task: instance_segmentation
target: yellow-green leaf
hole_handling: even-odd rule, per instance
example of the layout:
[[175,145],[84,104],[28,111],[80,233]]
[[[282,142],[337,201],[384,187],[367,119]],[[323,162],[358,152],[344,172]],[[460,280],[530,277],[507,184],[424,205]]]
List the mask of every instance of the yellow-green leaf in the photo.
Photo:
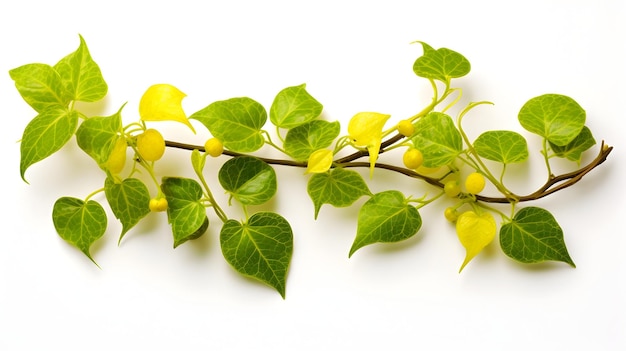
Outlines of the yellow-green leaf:
[[460,268],[459,273],[463,270],[464,267],[494,239],[496,232],[496,221],[490,213],[485,212],[480,215],[473,211],[467,211],[458,216],[456,225],[456,229],[459,240],[466,250],[466,256],[464,261]]
[[320,149],[313,152],[310,156],[308,162],[306,173],[323,173],[329,170],[333,160],[333,154],[332,150],[326,149]]
[[182,107],[182,99],[187,95],[175,87],[168,84],[156,84],[149,87],[140,100],[139,109],[140,118],[144,121],[175,121],[187,125],[195,134],[195,130],[189,121]]

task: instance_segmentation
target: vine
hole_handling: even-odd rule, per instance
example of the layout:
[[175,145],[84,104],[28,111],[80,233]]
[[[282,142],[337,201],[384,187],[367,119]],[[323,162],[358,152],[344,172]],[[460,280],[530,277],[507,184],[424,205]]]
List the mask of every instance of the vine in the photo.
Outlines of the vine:
[[[414,115],[391,123],[391,115],[375,112],[359,112],[349,121],[346,134],[342,134],[340,123],[320,119],[323,105],[307,92],[305,84],[285,88],[277,94],[269,110],[251,98],[241,97],[214,102],[188,116],[181,106],[185,94],[170,84],[155,84],[146,90],[139,103],[139,119],[124,126],[122,116],[123,105],[111,116],[88,116],[75,107],[75,101],[96,102],[107,94],[108,86],[81,35],[79,48],[52,66],[38,63],[22,65],[9,72],[22,98],[38,113],[25,128],[21,141],[20,175],[25,182],[26,170],[59,150],[74,136],[79,147],[92,158],[105,174],[104,186],[83,198],[60,197],[52,208],[53,223],[59,236],[83,252],[95,264],[89,248],[107,232],[107,213],[95,195],[103,192],[112,213],[122,225],[119,241],[150,212],[165,212],[172,230],[174,248],[207,233],[210,227],[219,234],[223,257],[236,271],[271,286],[284,297],[294,238],[289,221],[274,211],[253,212],[253,206],[264,204],[278,192],[275,166],[306,168],[307,192],[314,206],[315,220],[322,206],[347,207],[366,196],[358,214],[356,236],[347,254],[351,256],[366,245],[403,241],[415,235],[423,224],[420,209],[446,196],[455,202],[443,212],[446,219],[454,223],[459,241],[467,252],[458,272],[497,237],[503,254],[521,263],[560,261],[576,267],[566,248],[562,229],[549,211],[535,206],[522,207],[521,203],[532,202],[573,185],[605,161],[613,148],[602,142],[594,159],[582,167],[582,154],[597,144],[586,124],[586,111],[572,98],[558,94],[546,94],[531,98],[521,108],[517,117],[523,129],[542,137],[541,152],[548,173],[546,183],[530,194],[519,195],[502,182],[510,164],[526,162],[529,156],[527,141],[520,133],[504,130],[485,131],[472,141],[463,129],[462,120],[477,106],[491,103],[486,101],[468,103],[454,119],[447,112],[461,101],[462,90],[452,85],[455,79],[470,73],[470,63],[461,53],[420,42],[424,53],[413,63],[414,74],[429,81],[433,91],[432,101]],[[368,168],[370,181],[375,179],[375,169],[394,172],[423,182],[436,193],[406,194],[392,188],[372,194],[364,177],[352,168]],[[190,120],[198,121],[209,133],[205,145],[193,145],[164,139],[154,122],[177,121],[196,131]],[[168,147],[188,150],[196,179],[156,173],[155,167]],[[217,173],[219,183],[229,196],[228,204],[218,203],[204,175],[207,157],[228,157]],[[575,171],[553,175],[551,159],[568,159],[577,165]],[[379,163],[379,154],[403,148],[402,163]],[[256,153],[265,146],[278,150],[285,158],[265,158]],[[224,209],[225,205],[240,205],[244,218],[231,218]],[[264,129],[268,119],[277,139]],[[488,162],[499,164],[499,174],[488,166]],[[484,194],[487,184],[497,193]],[[137,175],[148,174],[148,184]]]

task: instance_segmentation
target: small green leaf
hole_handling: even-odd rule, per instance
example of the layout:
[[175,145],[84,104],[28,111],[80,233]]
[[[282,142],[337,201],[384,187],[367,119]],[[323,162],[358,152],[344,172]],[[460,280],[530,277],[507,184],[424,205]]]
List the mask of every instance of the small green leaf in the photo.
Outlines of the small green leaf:
[[79,35],[80,39],[80,44],[77,50],[60,60],[54,67],[59,74],[67,90],[70,94],[72,100],[91,102],[97,101],[103,98],[107,93],[108,87],[97,64],[93,61],[83,37]]
[[310,95],[306,90],[306,84],[285,88],[277,94],[270,108],[270,121],[278,127],[288,129],[294,128],[317,118],[322,113],[323,105]]
[[203,171],[206,161],[206,153],[201,153],[198,149],[194,149],[191,154],[191,160],[192,166],[194,170],[197,174],[201,174]]
[[120,182],[114,181],[110,176],[105,181],[105,194],[112,211],[115,216],[122,224],[122,231],[119,238],[118,245],[126,233],[140,221],[144,217],[150,212],[149,206],[150,196],[149,192],[145,184],[141,181],[135,178],[127,178]]
[[550,212],[544,209],[536,207],[528,207],[522,209],[516,213],[512,221],[502,226],[500,232],[500,244],[504,253],[515,260],[524,263],[536,263],[550,260],[555,261],[562,261],[574,267],[576,266],[570,257],[564,242],[563,233],[561,228]]
[[564,146],[560,146],[550,143],[550,146],[554,153],[559,157],[567,158],[569,160],[574,161],[580,163],[582,157],[582,153],[590,148],[596,144],[596,141],[593,136],[589,128],[584,126],[578,136],[568,144]]
[[261,129],[267,121],[267,113],[262,105],[252,99],[245,97],[233,98],[215,102],[191,115],[188,119],[195,119],[199,121],[208,128],[211,134],[222,142],[225,148],[238,152],[252,152],[257,150],[264,145],[265,141],[261,133]]
[[201,186],[193,179],[173,177],[164,177],[162,180],[161,188],[166,197],[168,204],[167,212],[168,220],[172,227],[174,242],[174,248],[189,240],[197,239],[204,234],[209,224],[205,207],[201,201],[203,194]]
[[487,131],[480,135],[474,142],[474,147],[479,156],[491,160],[507,164],[525,161],[528,157],[528,152],[527,143],[524,137],[515,132],[509,131]]
[[558,146],[565,146],[574,140],[580,133],[585,123],[586,117],[586,112],[576,101],[569,97],[563,95],[553,94],[546,94],[531,99],[523,105],[518,115],[518,119],[521,125],[527,130],[538,135],[543,137],[552,143]]
[[451,117],[445,114],[438,112],[432,112],[418,120],[415,124],[415,131],[414,135],[411,139],[417,149],[421,151],[424,159],[423,164],[425,167],[434,168],[449,164],[457,157],[462,150],[462,138],[458,130],[457,130]]
[[357,234],[349,253],[350,256],[359,249],[367,245],[375,243],[388,243],[401,241],[409,238],[416,234],[420,228],[422,223],[421,217],[417,209],[413,206],[407,203],[403,194],[398,191],[390,190],[373,195],[362,207],[358,216]]
[[83,252],[92,262],[97,265],[91,256],[90,251],[91,245],[105,233],[107,225],[107,219],[105,211],[99,203],[91,200],[86,202],[80,199],[69,197],[61,197],[54,203],[52,216],[55,228],[60,237]]
[[470,72],[471,66],[469,61],[462,54],[446,48],[441,48],[436,50],[425,43],[421,42],[424,53],[414,62],[413,69],[416,75],[425,78],[439,80],[443,82],[447,82],[452,78],[456,78],[464,76]]
[[293,237],[292,230],[287,220],[275,213],[267,212],[253,214],[245,224],[231,219],[224,223],[220,235],[220,240],[223,256],[230,265],[241,274],[254,278],[274,288],[285,298],[286,280],[293,249]]
[[233,197],[241,203],[245,205],[259,205],[265,203],[273,197],[277,189],[277,182],[275,172],[273,168],[258,158],[250,156],[242,156],[233,158],[224,163],[218,174],[219,181],[223,188]]
[[77,143],[81,149],[90,156],[103,168],[109,157],[122,129],[121,109],[116,113],[107,117],[102,117],[98,116],[89,118],[82,122],[76,132]]
[[20,171],[22,179],[25,181],[24,175],[26,170],[33,164],[42,160],[53,154],[66,144],[74,134],[76,130],[78,122],[78,113],[75,111],[68,111],[67,109],[58,107],[52,107],[45,110],[31,120],[24,130],[21,142],[21,152]]
[[328,148],[340,133],[340,126],[339,122],[329,122],[321,120],[315,120],[289,130],[286,135],[284,145],[285,151],[293,158],[300,161],[306,161],[309,157],[311,153],[319,149]]
[[16,87],[24,100],[34,109],[38,112],[42,112],[49,108],[66,108],[71,100],[71,94],[67,90],[59,73],[51,65],[36,63],[21,66],[9,71],[10,76],[15,82]]
[[316,220],[320,209],[323,204],[330,204],[336,207],[346,207],[351,205],[362,196],[372,195],[361,175],[354,171],[341,168],[334,168],[330,172],[313,174],[308,182],[307,191],[315,206],[315,218]]

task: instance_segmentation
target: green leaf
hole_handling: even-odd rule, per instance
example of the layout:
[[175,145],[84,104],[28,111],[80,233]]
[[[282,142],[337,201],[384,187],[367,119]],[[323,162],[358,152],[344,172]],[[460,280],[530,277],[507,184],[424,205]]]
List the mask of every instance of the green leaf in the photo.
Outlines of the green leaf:
[[174,242],[174,248],[189,240],[197,239],[204,234],[209,224],[204,204],[200,201],[203,196],[202,188],[195,180],[186,178],[170,177],[164,177],[162,180],[161,188],[166,197],[168,204],[167,212],[168,220],[172,227]]
[[144,217],[150,212],[149,206],[150,196],[149,192],[145,184],[141,181],[135,178],[127,178],[120,182],[114,181],[110,176],[105,181],[105,194],[112,211],[115,216],[122,224],[122,231],[119,238],[118,245],[126,233],[140,221]]
[[191,160],[192,166],[194,170],[197,174],[202,174],[206,161],[206,153],[201,152],[197,149],[194,149],[191,154]]
[[524,263],[536,263],[550,260],[555,261],[562,261],[574,267],[576,266],[570,257],[564,242],[563,233],[561,228],[550,212],[544,209],[536,207],[528,207],[522,209],[516,213],[512,221],[502,226],[500,232],[500,244],[504,253],[515,260]]
[[413,69],[416,75],[425,78],[439,80],[443,82],[447,82],[452,78],[456,78],[464,76],[470,72],[471,66],[469,61],[462,54],[446,48],[441,48],[436,50],[425,43],[421,42],[424,53],[414,62]]
[[349,253],[349,257],[362,247],[375,243],[388,243],[401,241],[409,238],[416,234],[420,228],[422,223],[421,217],[416,207],[408,204],[403,194],[398,191],[390,190],[373,195],[362,207],[358,216],[357,234]]
[[72,100],[91,102],[97,101],[103,98],[107,93],[108,87],[97,64],[93,61],[83,37],[79,35],[80,39],[80,44],[77,50],[60,60],[54,67],[59,74],[66,88],[70,94]]
[[596,144],[596,140],[594,138],[589,128],[584,126],[578,136],[568,144],[564,146],[560,146],[550,143],[550,146],[554,153],[559,157],[567,158],[569,160],[581,163],[580,162],[582,158],[582,153],[590,148]]
[[362,176],[355,171],[340,168],[336,168],[328,172],[313,174],[308,182],[307,191],[315,206],[315,218],[316,220],[320,209],[323,204],[330,204],[336,207],[346,207],[351,205],[362,196],[371,194]]
[[265,203],[273,197],[277,189],[277,182],[275,172],[273,168],[258,158],[250,156],[242,156],[233,158],[224,163],[218,174],[219,181],[223,188],[233,197],[241,203],[245,205],[259,205]]
[[315,120],[289,130],[286,135],[284,145],[285,151],[292,157],[297,160],[304,161],[308,160],[311,153],[319,149],[326,148],[331,145],[340,132],[340,126],[339,122],[329,122],[321,120]]
[[10,76],[15,82],[16,87],[22,97],[32,108],[41,113],[49,108],[67,107],[71,99],[71,94],[67,90],[59,73],[51,65],[36,63],[21,66],[9,71]]
[[86,202],[80,199],[69,197],[61,197],[54,203],[52,216],[55,228],[60,237],[83,252],[92,262],[97,265],[91,256],[90,251],[91,245],[97,240],[102,237],[106,230],[107,224],[107,219],[105,211],[99,203],[91,200]]
[[317,118],[322,113],[323,105],[310,95],[306,90],[306,84],[285,88],[277,94],[270,108],[270,121],[278,127],[288,129],[294,128]]
[[491,160],[507,164],[525,161],[528,157],[528,152],[527,143],[524,137],[515,132],[509,131],[487,131],[480,135],[474,142],[474,147],[479,156]]
[[261,129],[267,121],[267,113],[262,105],[252,99],[245,97],[239,97],[215,102],[188,117],[197,120],[207,127],[212,135],[217,138],[223,143],[225,148],[238,152],[252,152],[257,150],[264,145],[265,141],[261,133]]
[[20,170],[22,179],[25,181],[24,175],[26,170],[33,164],[46,158],[62,148],[70,139],[76,130],[78,122],[78,113],[74,111],[68,111],[67,109],[58,107],[51,107],[42,112],[30,121],[23,133],[20,151],[21,151]]
[[76,132],[77,143],[81,149],[90,156],[103,168],[109,157],[122,129],[121,108],[118,112],[110,116],[104,117],[97,116],[89,118],[82,122]]
[[586,117],[586,112],[576,101],[569,97],[563,95],[553,94],[546,94],[531,99],[523,105],[518,115],[518,119],[521,125],[527,130],[543,137],[552,143],[558,146],[565,146],[574,140],[580,133],[585,123]]
[[415,124],[415,131],[414,135],[411,139],[417,149],[422,152],[424,159],[423,166],[433,168],[449,164],[457,157],[462,150],[462,138],[458,130],[457,130],[451,117],[445,114],[438,112],[432,112],[418,120]]
[[274,288],[285,298],[286,279],[293,249],[293,237],[292,230],[287,220],[275,213],[267,212],[253,214],[245,224],[231,219],[224,223],[220,235],[220,242],[223,255],[229,264],[241,274],[254,278]]

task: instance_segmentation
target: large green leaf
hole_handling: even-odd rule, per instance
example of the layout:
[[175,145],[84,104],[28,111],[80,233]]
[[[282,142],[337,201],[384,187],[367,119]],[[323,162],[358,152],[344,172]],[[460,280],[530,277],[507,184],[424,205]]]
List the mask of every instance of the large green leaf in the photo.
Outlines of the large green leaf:
[[172,177],[164,177],[162,180],[161,188],[166,197],[168,204],[167,212],[168,220],[172,227],[174,243],[174,248],[189,240],[197,239],[205,233],[208,227],[209,223],[204,204],[200,201],[203,196],[202,188],[195,180],[186,178]]
[[557,156],[561,157],[566,158],[571,161],[580,162],[582,158],[582,153],[590,148],[596,144],[596,141],[593,136],[589,128],[584,126],[578,136],[568,144],[564,146],[559,146],[550,142],[550,147]]
[[10,76],[15,82],[16,87],[22,97],[32,108],[41,113],[49,108],[66,108],[71,100],[71,94],[67,89],[59,73],[50,65],[38,63],[34,63],[21,66],[9,71]]
[[528,152],[527,143],[524,137],[515,132],[509,131],[487,131],[480,135],[474,142],[474,147],[477,153],[482,157],[491,160],[507,164],[525,161],[528,157]]
[[252,99],[245,97],[240,97],[215,102],[201,110],[194,113],[188,118],[198,120],[209,129],[210,133],[224,143],[224,147],[233,151],[242,152],[252,152],[257,150],[264,145],[264,139],[261,133],[261,129],[267,121],[267,113],[262,105]]
[[241,274],[255,278],[274,288],[285,298],[286,279],[293,249],[293,237],[292,230],[287,220],[275,213],[269,212],[261,212],[252,215],[245,224],[231,219],[224,223],[220,235],[220,242],[223,255],[229,264]]
[[81,123],[76,132],[76,136],[79,147],[95,160],[102,168],[109,157],[122,129],[121,109],[116,113],[107,117],[102,117],[98,116],[89,118]]
[[504,253],[515,260],[524,263],[536,263],[550,260],[557,261],[562,261],[574,267],[576,266],[570,257],[565,244],[562,230],[550,212],[544,209],[536,207],[526,207],[517,212],[511,222],[505,224],[501,227],[500,234],[500,244]]
[[54,203],[52,216],[55,228],[60,237],[83,252],[92,262],[96,263],[93,259],[90,253],[90,246],[105,233],[107,225],[107,219],[105,211],[99,203],[92,200],[86,202],[83,200],[71,197],[61,197]]
[[464,76],[470,72],[471,68],[470,62],[461,54],[452,50],[445,48],[441,48],[436,50],[424,42],[420,42],[425,53],[414,62],[413,69],[416,75],[426,78],[439,80],[443,82],[447,82],[452,78],[456,78]]
[[78,122],[78,113],[74,111],[70,111],[65,108],[57,107],[52,107],[43,111],[29,122],[23,133],[20,150],[21,152],[20,169],[21,177],[25,180],[24,176],[25,172],[31,165],[44,159],[56,152],[68,142],[76,130]]
[[318,117],[322,113],[323,105],[320,103],[307,92],[305,83],[300,85],[286,88],[279,92],[275,98],[270,108],[270,121],[275,125],[281,128],[290,129],[311,121]]
[[432,112],[418,120],[415,124],[415,133],[411,139],[417,149],[421,151],[424,157],[423,166],[433,168],[449,164],[457,157],[462,150],[462,138],[458,130],[457,130],[451,117],[443,113],[437,112]]
[[321,120],[314,120],[289,130],[286,135],[284,145],[285,151],[292,157],[297,160],[306,161],[313,152],[319,149],[326,148],[331,145],[340,132],[340,126],[339,122],[329,122]]
[[314,204],[315,210],[315,218],[316,220],[320,209],[323,204],[330,204],[336,207],[348,207],[361,197],[367,195],[372,195],[362,176],[358,173],[354,171],[341,168],[335,168],[328,172],[313,174],[308,182],[307,191]]
[[86,44],[82,36],[80,36],[80,44],[77,50],[60,60],[54,67],[59,74],[68,92],[73,100],[88,102],[93,102],[102,99],[107,93],[108,87],[97,64],[93,61]]
[[233,158],[224,163],[218,174],[219,181],[223,188],[233,197],[241,203],[245,205],[260,205],[271,199],[275,195],[277,188],[276,174],[273,168],[258,158],[250,156],[242,156]]
[[421,217],[416,207],[408,204],[403,194],[395,190],[390,190],[373,195],[362,207],[358,214],[357,234],[349,253],[350,256],[359,249],[367,245],[375,243],[388,243],[401,241],[409,238],[416,234],[421,226],[422,222]]
[[150,196],[149,192],[145,184],[141,181],[135,178],[127,178],[120,182],[114,181],[110,176],[105,181],[105,194],[112,211],[115,216],[122,224],[122,231],[120,235],[118,243],[121,241],[125,234],[150,212],[149,206]]
[[565,146],[574,140],[580,133],[585,123],[586,117],[586,112],[576,101],[569,97],[563,95],[553,94],[546,94],[531,99],[523,105],[518,115],[518,119],[521,125],[527,130],[543,137],[552,143],[558,146]]

